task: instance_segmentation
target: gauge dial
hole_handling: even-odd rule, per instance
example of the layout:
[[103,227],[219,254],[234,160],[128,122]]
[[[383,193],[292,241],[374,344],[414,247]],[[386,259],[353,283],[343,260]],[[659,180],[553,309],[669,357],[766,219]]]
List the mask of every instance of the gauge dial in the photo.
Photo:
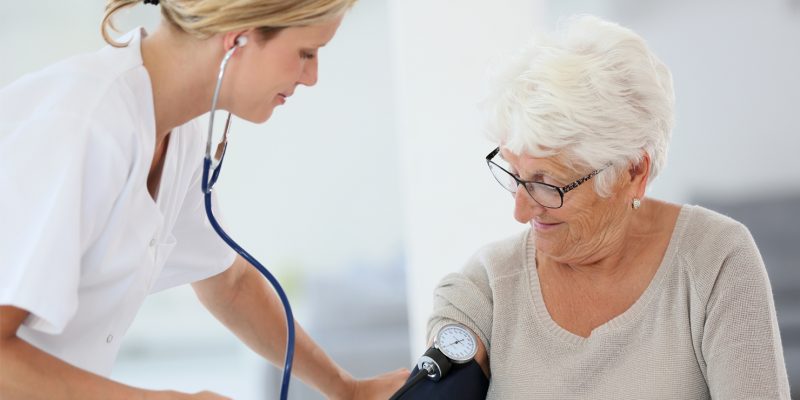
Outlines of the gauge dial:
[[471,361],[477,352],[477,340],[470,330],[462,325],[451,324],[443,327],[437,335],[434,341],[434,346],[440,350],[444,355],[455,363],[465,363]]

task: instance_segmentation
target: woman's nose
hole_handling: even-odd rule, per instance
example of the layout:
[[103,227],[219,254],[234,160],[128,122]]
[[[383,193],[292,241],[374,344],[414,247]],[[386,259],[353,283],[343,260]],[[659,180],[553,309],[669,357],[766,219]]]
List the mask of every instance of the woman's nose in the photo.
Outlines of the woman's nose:
[[536,216],[542,213],[543,207],[536,202],[522,185],[518,185],[515,194],[514,192],[515,203],[514,218],[521,223],[528,223]]

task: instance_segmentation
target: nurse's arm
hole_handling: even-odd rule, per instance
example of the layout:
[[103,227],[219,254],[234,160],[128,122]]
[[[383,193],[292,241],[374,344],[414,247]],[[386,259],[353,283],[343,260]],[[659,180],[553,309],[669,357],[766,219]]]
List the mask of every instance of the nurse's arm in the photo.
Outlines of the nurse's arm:
[[[244,259],[237,257],[232,266],[222,273],[202,281],[194,283],[193,287],[199,298],[207,309],[253,350],[274,364],[283,366],[287,333],[284,310],[279,298],[267,281]],[[408,375],[408,371],[400,370],[367,381],[356,381],[330,358],[309,336],[299,325],[295,322],[296,335],[293,374],[314,387],[330,399],[358,399],[389,398],[404,382]]]
[[30,313],[26,310],[11,306],[0,306],[0,396],[3,400],[74,399],[88,400],[99,399],[113,399],[226,399],[209,392],[191,395],[168,391],[153,391],[136,388],[116,382],[73,366],[36,348],[17,336],[17,330]]

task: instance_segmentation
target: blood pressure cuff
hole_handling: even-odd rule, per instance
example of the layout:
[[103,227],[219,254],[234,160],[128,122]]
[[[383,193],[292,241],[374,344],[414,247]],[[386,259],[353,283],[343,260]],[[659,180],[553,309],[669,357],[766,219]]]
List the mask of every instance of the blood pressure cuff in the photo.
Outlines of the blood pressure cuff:
[[[452,368],[446,376],[437,382],[428,379],[424,379],[416,384],[400,397],[399,400],[451,400],[455,399],[462,400],[484,400],[488,391],[489,381],[481,369],[477,362],[473,360],[465,364],[454,364]],[[412,377],[416,375],[419,369],[416,366],[410,376]]]

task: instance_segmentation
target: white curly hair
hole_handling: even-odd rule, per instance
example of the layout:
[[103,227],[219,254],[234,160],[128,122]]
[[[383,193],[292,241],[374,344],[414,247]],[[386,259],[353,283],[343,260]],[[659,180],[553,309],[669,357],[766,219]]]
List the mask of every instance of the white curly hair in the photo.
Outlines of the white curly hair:
[[599,169],[607,166],[615,172],[596,175],[594,182],[595,192],[606,197],[619,174],[632,163],[638,164],[646,151],[651,160],[648,182],[656,177],[664,165],[673,124],[674,95],[670,71],[648,48],[642,38],[629,29],[593,16],[575,16],[564,21],[556,35],[537,37],[516,56],[499,74],[484,104],[487,114],[487,136],[513,153],[541,157],[558,156],[577,172],[579,168]]

